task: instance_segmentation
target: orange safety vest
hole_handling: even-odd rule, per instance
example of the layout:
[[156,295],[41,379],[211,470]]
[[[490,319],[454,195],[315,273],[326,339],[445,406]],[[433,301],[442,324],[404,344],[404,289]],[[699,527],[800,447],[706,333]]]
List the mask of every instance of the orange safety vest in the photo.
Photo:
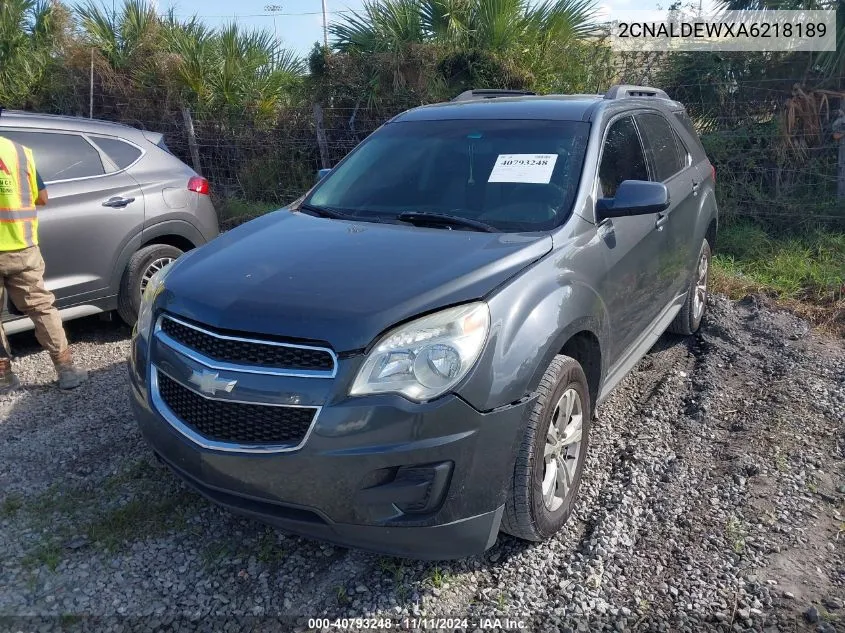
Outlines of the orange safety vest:
[[38,222],[35,202],[38,196],[35,161],[31,150],[0,135],[0,252],[20,250],[38,244]]

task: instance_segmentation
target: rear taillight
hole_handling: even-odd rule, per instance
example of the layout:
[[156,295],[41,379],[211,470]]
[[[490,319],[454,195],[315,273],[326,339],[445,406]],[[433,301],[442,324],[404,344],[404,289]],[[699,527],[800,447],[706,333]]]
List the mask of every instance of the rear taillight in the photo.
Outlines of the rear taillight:
[[209,195],[210,191],[209,183],[207,179],[197,176],[190,178],[187,185],[188,190],[204,195]]
[[716,178],[716,172],[715,165],[714,167],[711,163],[711,175],[714,182],[715,184]]

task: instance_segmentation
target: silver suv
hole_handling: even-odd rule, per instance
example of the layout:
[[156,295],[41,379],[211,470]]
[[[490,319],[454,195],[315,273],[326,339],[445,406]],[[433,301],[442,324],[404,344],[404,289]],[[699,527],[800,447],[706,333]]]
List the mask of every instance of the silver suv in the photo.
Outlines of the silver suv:
[[[217,215],[209,196],[209,182],[169,152],[161,134],[98,120],[7,111],[0,112],[0,134],[33,150],[39,173],[49,192],[48,206],[39,208],[39,241],[46,264],[46,285],[55,295],[63,320],[114,310],[130,325],[135,323],[144,286],[155,272],[187,251],[212,240],[219,232]],[[30,329],[33,324],[10,304],[3,306],[2,318],[8,334]]]

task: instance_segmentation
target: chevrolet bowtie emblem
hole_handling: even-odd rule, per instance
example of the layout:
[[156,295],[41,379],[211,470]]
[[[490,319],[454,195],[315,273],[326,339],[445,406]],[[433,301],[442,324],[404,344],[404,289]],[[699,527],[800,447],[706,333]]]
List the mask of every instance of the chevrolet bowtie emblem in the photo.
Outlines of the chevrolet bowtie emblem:
[[209,372],[204,370],[200,372],[193,371],[189,379],[190,382],[196,385],[201,392],[213,395],[218,391],[224,391],[229,394],[237,384],[237,380],[220,380],[217,372]]

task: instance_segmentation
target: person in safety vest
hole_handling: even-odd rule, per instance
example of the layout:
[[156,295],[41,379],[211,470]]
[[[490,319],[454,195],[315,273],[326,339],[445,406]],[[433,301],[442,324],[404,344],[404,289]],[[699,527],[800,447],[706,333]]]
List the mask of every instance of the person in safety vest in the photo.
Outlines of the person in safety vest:
[[[17,308],[32,320],[37,340],[50,355],[58,374],[58,384],[61,389],[74,389],[87,379],[87,372],[74,365],[60,315],[54,305],[54,295],[45,288],[43,277],[45,266],[38,244],[38,220],[36,207],[47,203],[47,191],[37,172],[32,150],[0,136],[0,307],[6,293]],[[20,383],[11,366],[12,355],[8,339],[0,321],[0,394],[7,393],[19,387]]]

